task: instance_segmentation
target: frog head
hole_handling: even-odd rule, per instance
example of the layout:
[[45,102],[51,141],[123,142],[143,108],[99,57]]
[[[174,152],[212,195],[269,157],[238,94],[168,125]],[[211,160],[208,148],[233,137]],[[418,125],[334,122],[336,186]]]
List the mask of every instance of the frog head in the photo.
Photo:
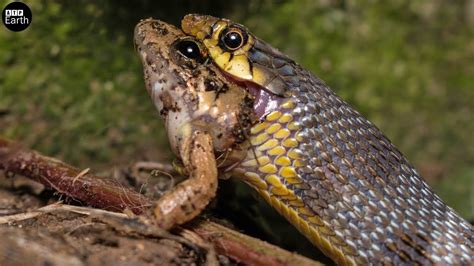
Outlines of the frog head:
[[169,141],[174,152],[180,157],[180,146],[196,129],[212,135],[214,148],[217,155],[239,147],[247,138],[251,127],[255,122],[255,117],[253,113],[253,98],[246,88],[225,78],[218,68],[207,61],[207,50],[201,42],[194,37],[185,35],[180,29],[161,21],[153,19],[147,19],[142,21],[136,26],[134,40],[143,65],[146,85],[147,90],[165,123]]

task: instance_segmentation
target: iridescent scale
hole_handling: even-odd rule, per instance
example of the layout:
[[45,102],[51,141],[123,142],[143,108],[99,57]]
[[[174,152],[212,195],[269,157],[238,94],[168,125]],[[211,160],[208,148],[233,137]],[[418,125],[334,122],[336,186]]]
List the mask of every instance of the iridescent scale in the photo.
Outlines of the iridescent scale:
[[285,79],[291,86],[291,98],[266,116],[265,120],[252,128],[250,141],[253,147],[249,149],[247,159],[234,171],[252,186],[275,208],[325,253],[336,260],[337,264],[365,264],[369,263],[410,264],[468,264],[474,261],[473,248],[473,227],[461,218],[436,195],[404,157],[376,127],[336,95],[321,81],[308,72],[295,65],[297,75]]

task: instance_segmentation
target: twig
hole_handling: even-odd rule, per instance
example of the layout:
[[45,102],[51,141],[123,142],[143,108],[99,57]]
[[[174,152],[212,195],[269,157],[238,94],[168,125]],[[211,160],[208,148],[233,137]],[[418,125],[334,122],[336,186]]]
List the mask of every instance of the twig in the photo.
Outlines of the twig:
[[[121,212],[128,209],[137,214],[146,212],[152,204],[152,200],[131,189],[126,187],[114,180],[98,177],[88,173],[77,179],[73,187],[74,178],[80,175],[81,171],[60,161],[23,148],[19,144],[0,138],[0,168],[15,174],[20,174],[42,183],[50,188],[54,188],[68,196],[95,207]],[[186,224],[185,227],[214,245],[218,254],[227,256],[244,265],[323,265],[320,263],[290,252],[209,221],[201,220]],[[155,226],[153,222],[144,216],[140,216],[140,219],[130,217],[125,214],[96,209],[60,204],[52,204],[28,213],[0,217],[4,221],[19,221],[36,217],[43,213],[61,210],[70,211],[97,218],[102,221],[122,232],[137,233],[147,236],[172,238],[195,248],[199,246],[203,248],[200,244],[194,244],[189,240],[171,234]],[[186,238],[190,238],[189,233],[185,233]],[[212,259],[207,259],[209,263],[214,263]],[[208,250],[208,255],[213,251]]]
[[0,169],[4,169],[7,172],[23,175],[43,184],[69,197],[96,207],[113,211],[121,211],[128,209],[137,214],[143,213],[146,208],[152,205],[152,200],[142,195],[130,188],[126,187],[115,180],[96,176],[85,170],[83,171],[62,162],[58,160],[27,149],[18,144],[0,137]]
[[189,229],[196,233],[205,239],[213,243],[218,253],[231,258],[238,262],[247,265],[268,265],[279,266],[283,265],[312,266],[325,265],[302,256],[285,250],[255,238],[243,234],[213,222],[204,220],[197,220],[187,225]]
[[77,176],[73,178],[72,184],[73,186],[75,185],[75,181],[80,178],[86,175],[90,170],[90,168],[85,168],[87,169],[82,170]]
[[217,259],[216,252],[213,245],[206,241],[199,235],[197,233],[187,229],[182,228],[179,232],[180,235],[198,246],[202,247],[202,248],[207,250],[206,263],[207,266],[218,266],[219,264],[218,260]]
[[34,211],[30,211],[28,212],[11,215],[5,216],[0,216],[0,224],[5,224],[34,218],[45,213],[51,212],[57,209],[61,202],[57,202],[40,208]]
[[146,161],[142,161],[134,164],[132,167],[135,173],[143,169],[148,170],[159,170],[157,171],[173,174],[177,173],[175,171],[175,170],[172,165],[166,163],[154,162]]

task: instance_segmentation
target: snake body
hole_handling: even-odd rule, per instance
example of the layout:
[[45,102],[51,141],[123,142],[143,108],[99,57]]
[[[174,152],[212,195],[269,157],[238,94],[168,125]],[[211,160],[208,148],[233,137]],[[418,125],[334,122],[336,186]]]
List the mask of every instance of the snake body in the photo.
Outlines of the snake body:
[[[444,202],[429,186],[398,149],[383,135],[379,129],[333,92],[324,82],[283,54],[254,36],[242,26],[229,21],[208,16],[188,15],[183,21],[183,31],[199,39],[206,45],[215,64],[233,77],[257,88],[254,92],[257,98],[265,100],[256,112],[261,114],[261,120],[251,129],[247,156],[245,160],[231,171],[240,176],[253,187],[303,234],[326,254],[339,264],[457,264],[469,265],[474,262],[473,241],[473,227]],[[246,34],[247,41],[242,49],[231,51],[222,47],[220,34],[230,27],[238,28]]]

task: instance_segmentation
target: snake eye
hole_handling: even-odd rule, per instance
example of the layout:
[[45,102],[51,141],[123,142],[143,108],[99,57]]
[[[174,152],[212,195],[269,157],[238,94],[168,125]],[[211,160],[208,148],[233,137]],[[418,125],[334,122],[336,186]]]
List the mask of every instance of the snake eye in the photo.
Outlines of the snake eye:
[[232,28],[225,30],[222,34],[221,40],[227,49],[232,50],[236,50],[243,46],[247,40],[247,36],[244,31],[238,28]]
[[176,48],[179,52],[181,54],[185,57],[191,59],[199,59],[201,56],[201,52],[199,47],[196,42],[189,40],[183,40],[181,41],[176,43]]

